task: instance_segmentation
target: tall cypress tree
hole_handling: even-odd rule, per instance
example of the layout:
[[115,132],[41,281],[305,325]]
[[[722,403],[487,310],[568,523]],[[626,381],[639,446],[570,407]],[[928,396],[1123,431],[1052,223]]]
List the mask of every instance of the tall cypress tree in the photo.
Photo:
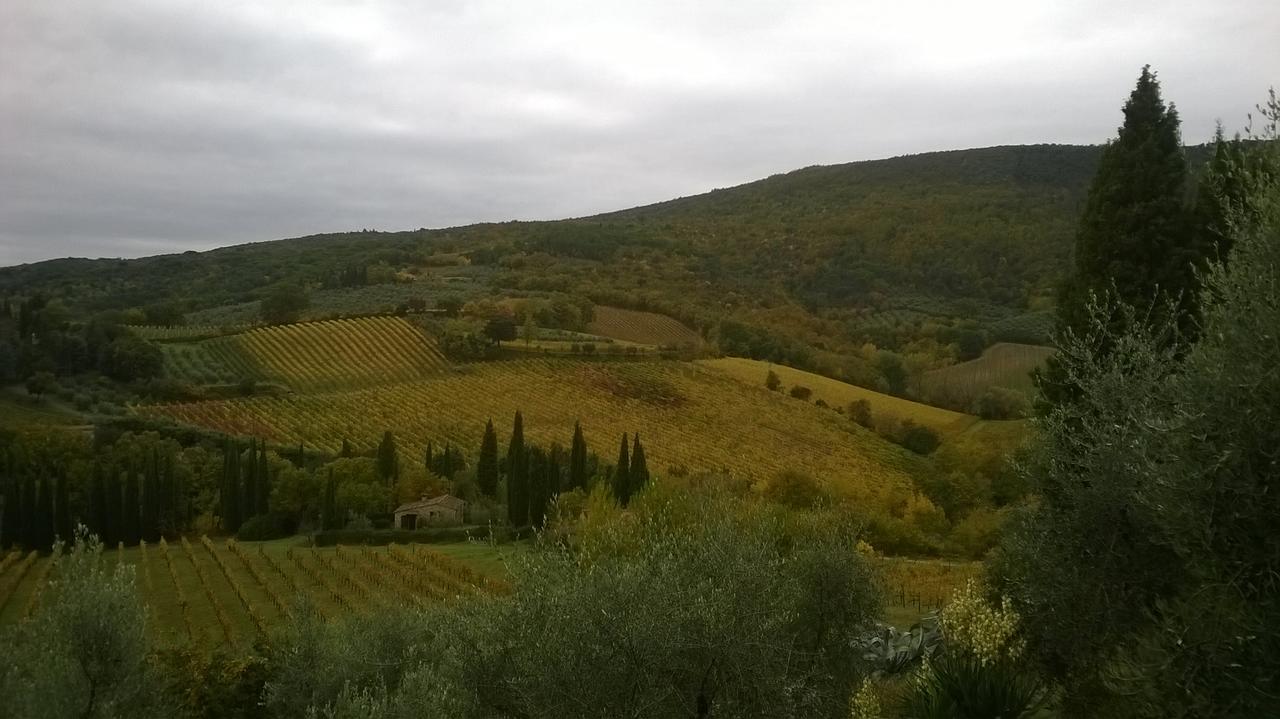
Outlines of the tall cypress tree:
[[618,502],[624,507],[629,503],[631,491],[630,482],[629,451],[627,434],[624,432],[622,436],[618,459],[615,467],[613,479],[613,493]]
[[634,437],[634,442],[629,470],[629,479],[630,495],[633,496],[642,490],[648,482],[650,477],[643,447],[638,432]]
[[255,509],[257,514],[261,515],[270,513],[270,498],[272,483],[270,469],[265,441],[260,444],[256,467],[255,487],[256,491]]
[[[1176,109],[1164,103],[1156,76],[1145,66],[1124,108],[1124,120],[1117,137],[1105,147],[1089,191],[1076,236],[1074,273],[1062,286],[1057,307],[1057,331],[1080,335],[1090,333],[1090,318],[1086,308],[1091,295],[1154,312],[1153,318],[1159,321],[1165,302],[1176,301],[1177,320],[1185,329],[1194,313],[1195,287],[1193,267],[1204,261],[1192,236],[1190,219],[1183,202],[1188,176]],[[1058,362],[1051,360],[1038,381],[1050,405],[1069,400],[1074,394]]]
[[125,477],[121,539],[128,546],[137,545],[142,537],[141,497],[140,496],[138,476],[135,468],[130,468]]
[[158,541],[160,533],[159,468],[158,454],[153,447],[145,468],[142,490],[141,507],[140,537],[149,542]]
[[329,468],[322,505],[321,518],[321,530],[327,530],[338,529],[339,525],[336,508],[336,483],[332,468]]
[[22,518],[21,533],[22,543],[26,549],[35,549],[39,542],[39,530],[37,525],[38,501],[36,484],[30,475],[25,475],[21,481],[20,496],[20,514]]
[[55,523],[53,492],[54,494],[53,480],[47,477],[40,480],[36,501],[35,513],[32,522],[34,530],[32,534],[33,540],[31,547],[43,551],[51,550],[55,536]]
[[240,452],[234,444],[229,444],[227,448],[224,463],[224,481],[222,491],[222,500],[223,510],[222,525],[225,532],[232,534],[237,532],[242,521],[241,506],[241,486]]
[[69,481],[65,473],[57,479],[54,507],[54,525],[58,538],[67,543],[74,541],[74,529],[70,504]]
[[124,494],[120,471],[117,467],[111,467],[105,477],[106,481],[108,516],[106,544],[114,545],[123,540],[124,522]]
[[528,504],[528,523],[535,527],[540,528],[545,527],[545,518],[549,503],[548,461],[545,452],[537,447],[533,447],[528,450],[528,467],[529,481]]
[[256,465],[257,455],[257,439],[252,437],[247,452],[247,462],[244,463],[243,476],[241,517],[243,521],[258,515],[256,504],[258,498]]
[[21,543],[21,518],[20,495],[18,479],[12,470],[12,462],[7,462],[6,471],[0,486],[0,491],[3,495],[4,506],[3,515],[0,519],[0,548],[7,549]]
[[585,489],[587,482],[587,460],[588,450],[582,430],[580,422],[575,422],[575,428],[570,453],[567,490]]
[[528,502],[529,498],[528,477],[528,460],[523,437],[523,424],[522,415],[518,410],[514,418],[512,435],[509,444],[506,459],[508,484],[507,489],[508,519],[511,524],[518,527],[528,524]]
[[398,460],[395,440],[392,432],[387,430],[384,435],[377,452],[377,470],[384,483],[389,485],[395,483],[398,477]]
[[476,467],[476,475],[477,483],[482,493],[488,497],[496,497],[498,482],[498,450],[496,434],[491,418],[486,425],[480,449]]
[[95,462],[90,479],[87,515],[86,522],[92,533],[97,535],[101,541],[106,542],[106,528],[108,512],[107,490],[100,463]]

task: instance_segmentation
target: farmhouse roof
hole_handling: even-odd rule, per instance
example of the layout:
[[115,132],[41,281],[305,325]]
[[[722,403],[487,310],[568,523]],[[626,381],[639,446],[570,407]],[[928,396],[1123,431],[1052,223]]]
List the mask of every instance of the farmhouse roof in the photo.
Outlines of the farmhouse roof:
[[397,513],[428,509],[434,507],[439,507],[459,511],[465,510],[466,501],[448,494],[444,494],[430,499],[424,498],[420,500],[404,504],[398,507],[394,512]]

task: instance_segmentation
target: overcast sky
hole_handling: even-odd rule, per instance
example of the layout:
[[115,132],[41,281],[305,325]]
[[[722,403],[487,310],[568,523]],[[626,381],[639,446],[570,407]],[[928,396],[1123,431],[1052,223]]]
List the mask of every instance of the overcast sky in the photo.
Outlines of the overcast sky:
[[1101,143],[1120,122],[1120,107],[1144,62],[1157,69],[1166,97],[1179,105],[1186,142],[1206,141],[1218,119],[1237,130],[1271,84],[1280,85],[1280,3],[1275,0],[1088,0],[987,2],[719,0],[712,2],[369,1],[348,3],[182,0],[1,0],[0,5],[0,266],[62,256],[138,256],[347,229],[409,229],[512,219],[552,219],[618,209],[728,186],[799,167],[946,149],[1043,142]]

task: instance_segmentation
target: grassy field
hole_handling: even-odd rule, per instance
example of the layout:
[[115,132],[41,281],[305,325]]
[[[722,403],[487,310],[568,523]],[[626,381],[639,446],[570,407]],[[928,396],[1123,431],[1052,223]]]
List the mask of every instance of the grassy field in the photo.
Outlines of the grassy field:
[[701,345],[702,339],[696,332],[670,317],[661,314],[597,305],[594,309],[594,320],[587,326],[590,332],[604,336],[639,344],[660,345]]
[[0,429],[18,429],[37,426],[45,427],[52,426],[63,426],[72,427],[85,425],[84,418],[67,409],[58,406],[46,400],[37,400],[16,391],[0,391]]
[[[881,393],[808,372],[762,361],[739,358],[721,358],[708,360],[700,360],[698,364],[711,368],[744,383],[764,389],[767,373],[771,370],[777,373],[782,383],[782,391],[776,394],[783,396],[793,387],[799,385],[812,389],[812,402],[821,399],[832,407],[842,408],[857,400],[866,400],[870,405],[873,418],[893,417],[899,420],[909,419],[920,425],[929,427],[945,435],[954,434],[965,430],[980,420],[973,416],[923,404]],[[786,397],[788,401],[799,403],[801,401]]]
[[990,387],[1002,387],[1030,394],[1033,390],[1031,371],[1042,365],[1055,351],[1052,347],[1011,343],[999,343],[989,347],[980,358],[925,373],[921,388],[922,393],[928,397],[946,398],[949,405],[968,406]]
[[244,379],[280,383],[300,391],[323,391],[420,378],[446,368],[447,362],[432,339],[405,319],[396,316],[313,322],[264,327],[237,334],[194,342],[166,342],[160,345],[165,357],[166,372],[173,378],[198,384],[228,384]]
[[[444,600],[506,589],[503,557],[517,549],[478,543],[447,545],[398,545],[390,547],[342,547],[319,549],[301,547],[298,539],[265,543],[239,543],[204,539],[106,550],[102,561],[132,566],[141,596],[148,607],[156,637],[166,644],[192,643],[200,647],[247,646],[267,634],[284,617],[293,612],[298,595],[304,595],[327,617],[380,606]],[[58,571],[56,562],[47,557],[11,553],[0,557],[0,624],[14,622],[29,616],[40,605],[49,578]]]
[[750,386],[712,367],[672,361],[592,362],[558,358],[482,363],[424,380],[355,391],[274,398],[263,397],[144,407],[139,412],[228,432],[257,436],[288,445],[300,443],[336,453],[346,438],[358,449],[372,449],[387,428],[395,432],[401,449],[417,455],[430,440],[438,445],[448,440],[474,452],[487,419],[494,418],[502,443],[516,409],[524,412],[525,436],[536,442],[569,444],[574,422],[580,419],[590,447],[610,462],[622,432],[640,432],[652,470],[667,473],[673,468],[727,472],[751,480],[766,479],[787,468],[808,472],[837,491],[871,502],[911,492],[911,475],[920,468],[920,460],[829,410]]

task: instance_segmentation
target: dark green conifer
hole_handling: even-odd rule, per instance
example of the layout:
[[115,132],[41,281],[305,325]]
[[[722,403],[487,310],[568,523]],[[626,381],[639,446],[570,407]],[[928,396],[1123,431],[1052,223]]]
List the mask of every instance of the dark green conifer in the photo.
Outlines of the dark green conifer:
[[528,505],[528,523],[535,527],[540,528],[545,527],[545,521],[550,499],[550,484],[548,475],[549,465],[547,455],[541,448],[531,447],[528,451],[529,498]]
[[40,481],[36,499],[35,511],[32,521],[33,528],[31,548],[44,552],[51,550],[55,537],[54,494],[53,480],[49,478],[44,478]]
[[222,492],[222,526],[224,531],[230,534],[236,533],[242,523],[241,504],[242,491],[241,486],[240,452],[234,444],[230,442],[226,449],[224,461],[224,472]]
[[580,422],[575,422],[575,428],[570,453],[567,490],[585,489],[587,484],[587,460],[588,450],[582,430]]
[[259,513],[256,505],[259,494],[257,486],[258,475],[256,469],[257,461],[257,444],[256,439],[251,439],[247,452],[247,460],[243,465],[243,478],[241,511],[242,521],[250,519]]
[[260,515],[270,513],[270,498],[272,483],[270,469],[265,441],[260,444],[256,467],[256,473],[255,486],[257,494],[255,502],[256,513]]
[[377,451],[377,467],[379,475],[385,484],[395,484],[398,478],[398,460],[395,440],[392,432],[388,430],[384,434]]
[[514,418],[512,435],[509,444],[506,458],[507,474],[507,489],[508,519],[511,524],[518,527],[527,525],[529,520],[528,514],[529,502],[528,471],[528,460],[523,438],[523,422],[521,413],[517,411]]
[[648,482],[650,477],[643,447],[638,433],[635,433],[634,442],[629,471],[629,487],[630,495],[633,496],[642,490]]
[[[1118,300],[1147,312],[1152,320],[1175,319],[1185,330],[1194,314],[1195,286],[1193,267],[1204,261],[1192,237],[1184,196],[1188,176],[1177,112],[1162,100],[1158,81],[1148,66],[1143,68],[1136,86],[1124,107],[1124,123],[1102,154],[1077,231],[1074,272],[1063,286],[1058,303],[1057,332],[1091,333],[1087,307],[1091,296],[1107,301]],[[1058,363],[1051,360],[1038,381],[1049,405],[1069,400],[1075,393]],[[1175,302],[1177,317],[1168,318],[1163,314],[1165,303]]]
[[121,539],[127,546],[137,545],[142,537],[141,499],[137,469],[131,467],[125,477]]
[[54,505],[54,524],[57,536],[62,541],[70,543],[74,541],[74,529],[70,502],[69,481],[64,474],[56,480],[56,495]]
[[631,493],[629,451],[627,434],[623,433],[617,462],[615,466],[613,478],[613,493],[618,502],[625,507],[629,502]]
[[336,483],[332,468],[329,468],[322,505],[321,518],[321,530],[331,530],[340,528],[336,507]]
[[148,460],[143,477],[140,534],[141,538],[149,542],[158,541],[160,534],[160,487],[158,454],[153,447]]
[[496,496],[499,479],[498,474],[498,442],[491,418],[487,423],[482,440],[476,467],[476,480],[482,494],[492,498]]

